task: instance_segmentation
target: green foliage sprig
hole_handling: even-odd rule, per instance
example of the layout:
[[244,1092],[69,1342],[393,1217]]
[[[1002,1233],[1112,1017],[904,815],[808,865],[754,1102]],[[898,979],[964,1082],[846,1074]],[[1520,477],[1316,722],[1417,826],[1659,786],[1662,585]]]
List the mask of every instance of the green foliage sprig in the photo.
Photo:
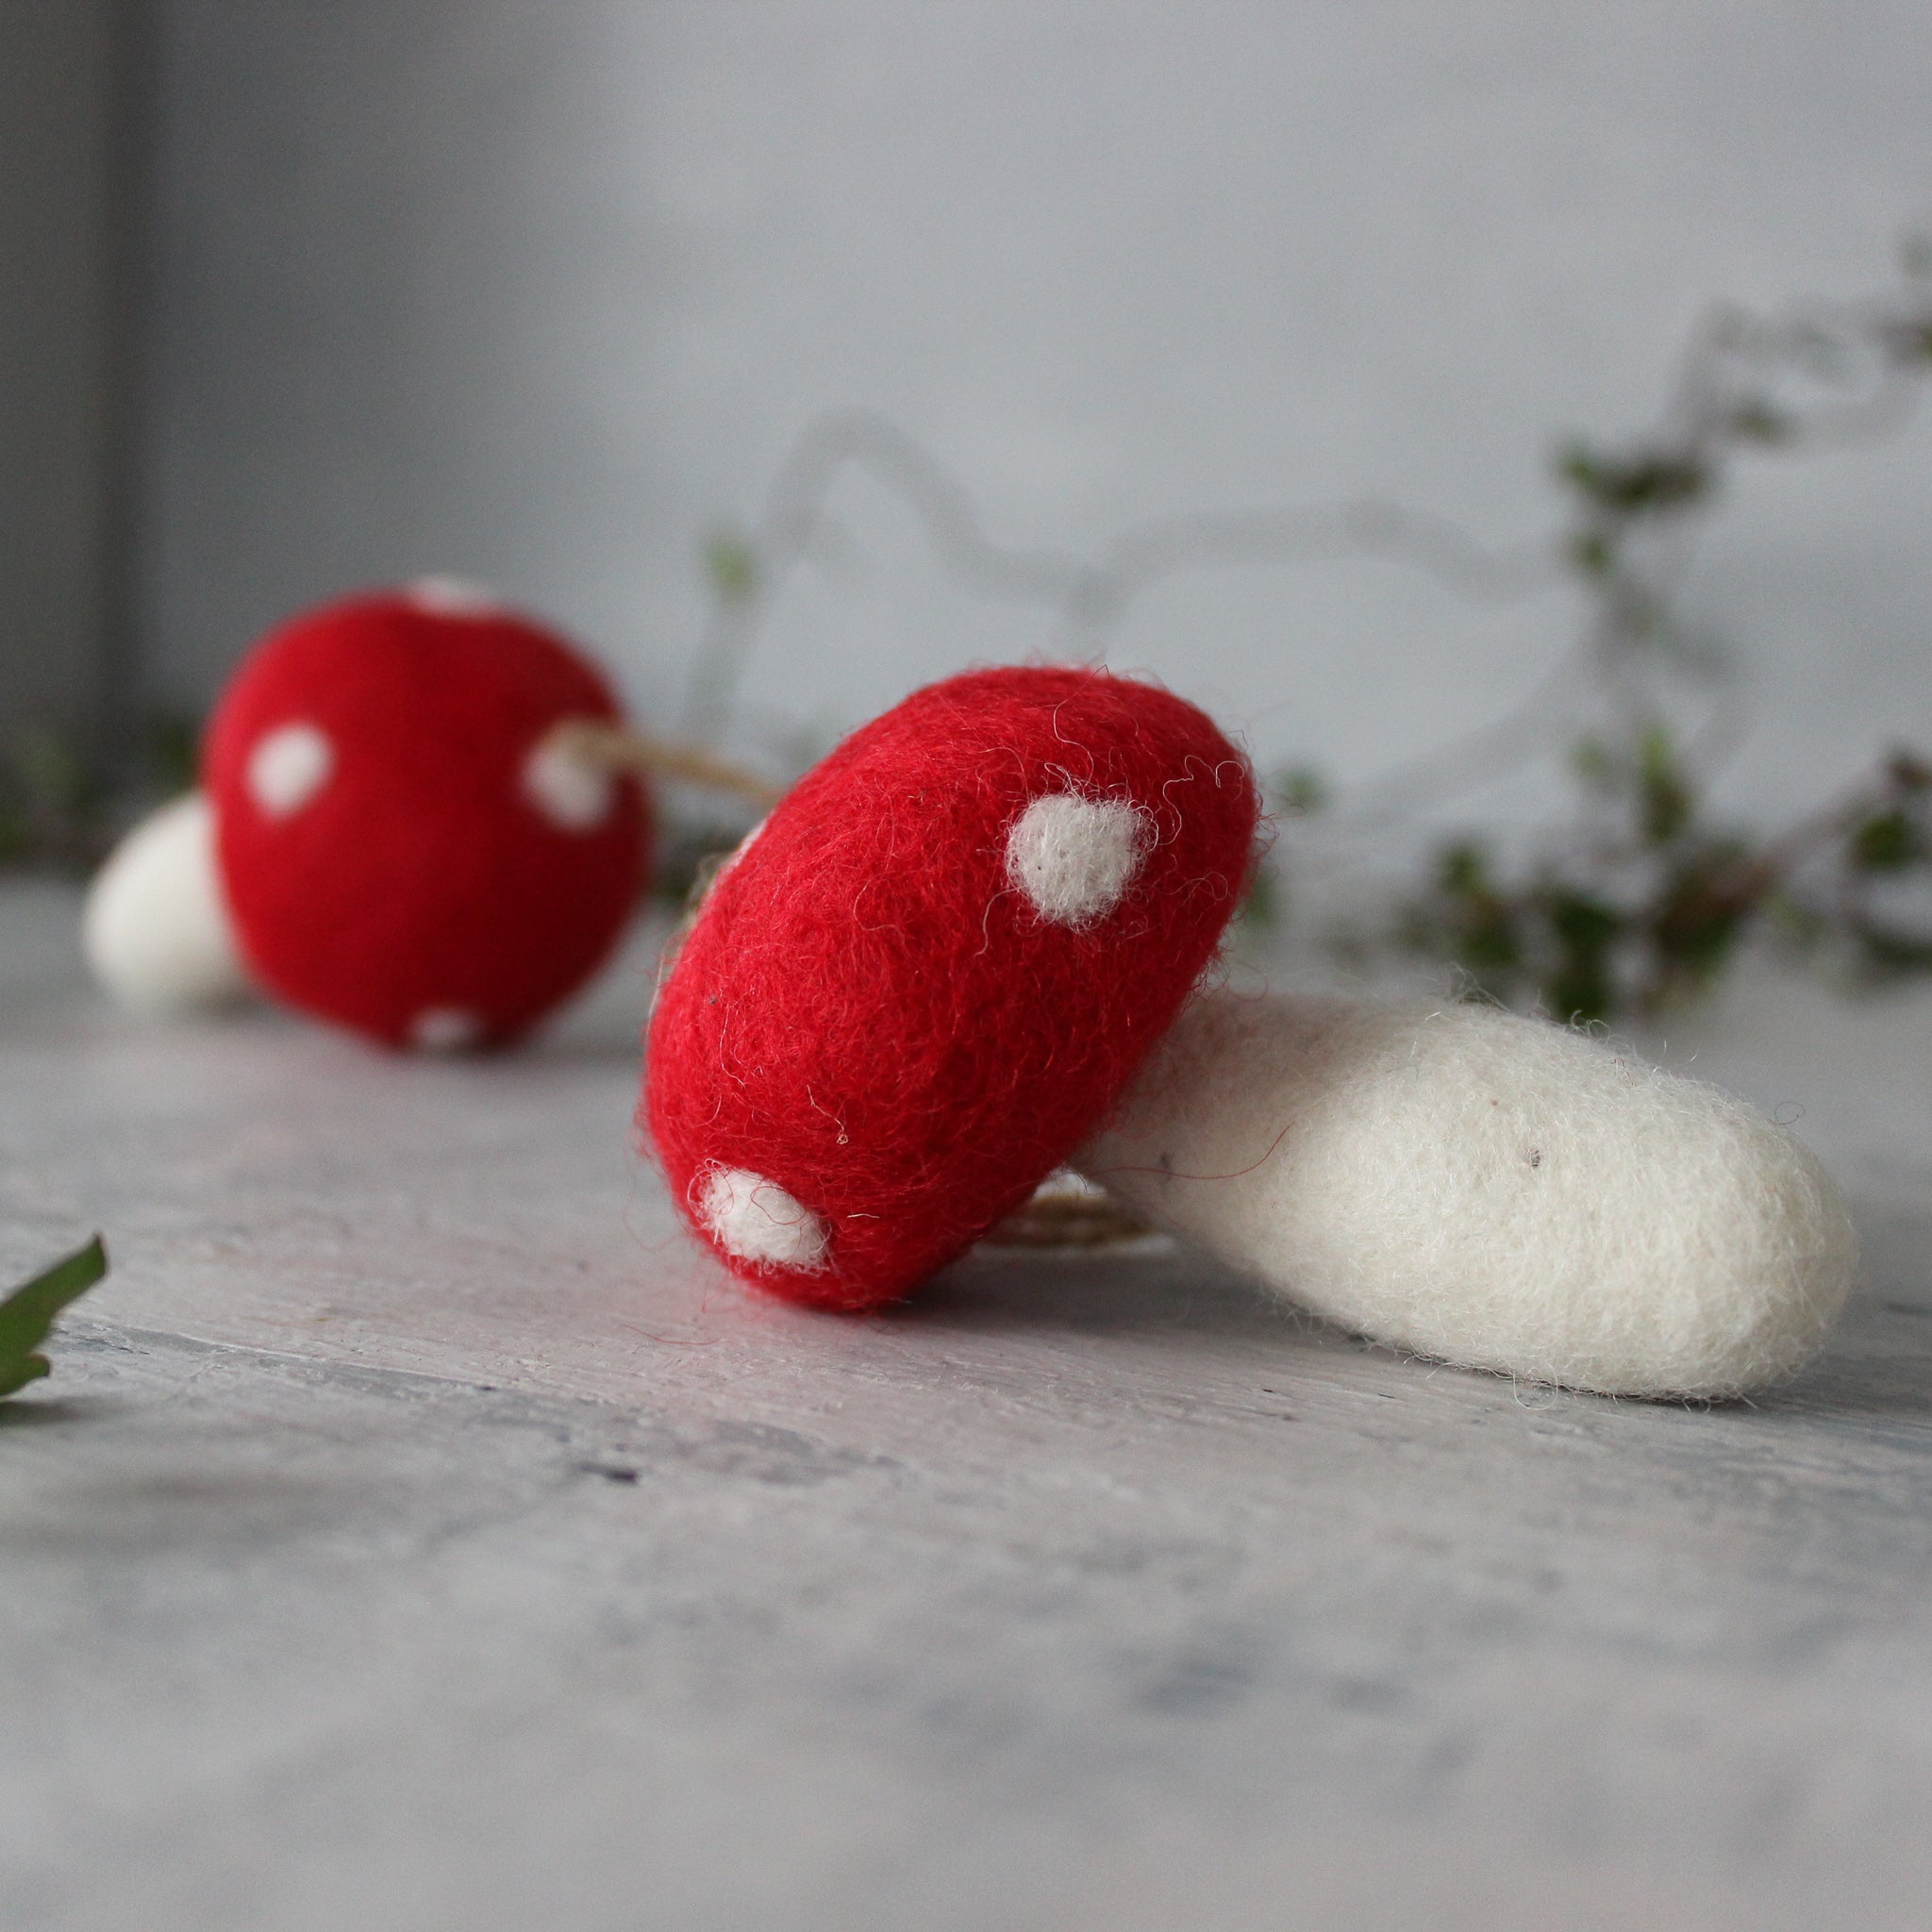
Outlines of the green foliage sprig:
[[1932,293],[1924,249],[1907,248],[1900,287],[1857,304],[1806,304],[1769,320],[1721,309],[1692,337],[1671,405],[1655,428],[1622,448],[1570,441],[1554,465],[1571,511],[1558,554],[1584,593],[1587,621],[1578,654],[1600,717],[1570,742],[1567,761],[1583,807],[1575,825],[1531,841],[1531,856],[1509,866],[1493,838],[1466,833],[1442,843],[1422,886],[1403,894],[1388,937],[1409,954],[1456,965],[1479,992],[1586,1021],[1664,1010],[1707,992],[1751,931],[1765,927],[1864,982],[1932,969],[1932,894],[1913,927],[1893,909],[1905,887],[1932,885],[1932,765],[1914,748],[1895,748],[1870,776],[1792,827],[1764,835],[1713,818],[1705,775],[1673,723],[1672,677],[1724,681],[1716,648],[1683,622],[1677,597],[1699,531],[1742,456],[1824,447],[1882,435],[1904,420],[1932,366]]
[[1912,875],[1932,882],[1932,768],[1909,751],[1895,753],[1870,781],[1777,838],[1763,840],[1712,823],[1669,736],[1654,724],[1631,747],[1586,738],[1577,747],[1578,782],[1611,808],[1611,828],[1577,848],[1507,870],[1491,841],[1471,835],[1449,841],[1437,854],[1430,875],[1399,905],[1391,938],[1407,953],[1459,968],[1474,992],[1585,1021],[1666,1011],[1707,993],[1757,926],[1808,953],[1830,953],[1851,976],[1866,983],[1932,968],[1932,930],[1915,932],[1884,908],[1888,890]]

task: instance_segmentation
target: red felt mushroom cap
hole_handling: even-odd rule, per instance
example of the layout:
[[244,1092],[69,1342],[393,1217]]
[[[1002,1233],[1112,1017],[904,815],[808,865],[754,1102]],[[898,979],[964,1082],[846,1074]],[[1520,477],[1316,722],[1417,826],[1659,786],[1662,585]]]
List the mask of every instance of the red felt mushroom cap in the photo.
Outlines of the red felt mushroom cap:
[[924,690],[850,738],[796,787],[721,874],[664,981],[650,1030],[641,1119],[691,1224],[738,1274],[790,1300],[857,1310],[900,1296],[1012,1211],[1098,1125],[1209,964],[1249,873],[1259,808],[1248,763],[1201,711],[1159,688],[1090,669],[1024,667],[974,673]]
[[205,778],[214,800],[221,880],[242,950],[264,985],[294,1006],[396,1046],[498,1044],[517,1037],[585,981],[622,934],[643,881],[649,806],[637,780],[591,768],[559,750],[554,728],[567,720],[615,721],[619,707],[601,675],[553,633],[486,602],[437,587],[342,600],[292,620],[258,643],[227,687],[212,718],[205,750]]

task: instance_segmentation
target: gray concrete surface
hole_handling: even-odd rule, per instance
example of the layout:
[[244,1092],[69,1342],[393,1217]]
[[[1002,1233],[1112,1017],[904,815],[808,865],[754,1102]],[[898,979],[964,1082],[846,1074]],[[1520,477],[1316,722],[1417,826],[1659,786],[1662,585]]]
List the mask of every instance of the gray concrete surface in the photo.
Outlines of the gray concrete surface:
[[166,1029],[109,1014],[78,981],[67,893],[0,893],[0,1265],[17,1272],[100,1224],[116,1271],[58,1332],[53,1378],[0,1409],[0,1921],[24,1932],[672,1932],[1343,1927],[1916,1927],[1932,1892],[1932,1054],[1925,1000],[1854,1009],[1761,976],[1659,1049],[1786,1109],[1852,1180],[1873,1249],[1867,1286],[1829,1357],[1790,1390],[1710,1411],[1560,1395],[1410,1362],[1286,1317],[1170,1249],[1106,1261],[971,1258],[900,1314],[842,1322],[748,1301],[688,1250],[627,1142],[643,961],[635,958],[534,1051],[476,1065],[394,1061],[268,1013]]

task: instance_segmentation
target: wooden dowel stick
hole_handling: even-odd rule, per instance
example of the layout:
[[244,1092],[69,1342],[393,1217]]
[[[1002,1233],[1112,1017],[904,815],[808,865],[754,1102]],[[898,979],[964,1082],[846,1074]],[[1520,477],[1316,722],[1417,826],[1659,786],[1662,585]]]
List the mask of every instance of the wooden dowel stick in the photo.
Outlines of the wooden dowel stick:
[[626,771],[729,792],[765,808],[776,803],[783,791],[702,747],[650,740],[622,725],[588,720],[570,720],[557,728],[553,741],[572,757],[606,771]]

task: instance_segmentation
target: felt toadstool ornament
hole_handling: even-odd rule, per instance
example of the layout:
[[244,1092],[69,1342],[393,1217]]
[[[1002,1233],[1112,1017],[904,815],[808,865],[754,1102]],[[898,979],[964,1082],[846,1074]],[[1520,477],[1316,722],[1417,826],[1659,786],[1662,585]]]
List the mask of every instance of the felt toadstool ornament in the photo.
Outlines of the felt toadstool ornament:
[[666,764],[677,776],[716,777],[701,753],[665,758],[628,733],[603,675],[553,631],[449,580],[431,579],[401,591],[354,596],[295,617],[257,643],[221,695],[204,742],[204,791],[149,821],[108,863],[90,900],[84,930],[97,974],[128,1004],[161,1008],[194,1003],[249,978],[295,1008],[394,1047],[447,1049],[513,1041],[585,982],[616,943],[645,884],[651,811],[641,766]]
[[259,642],[227,686],[208,727],[204,774],[214,810],[220,878],[242,952],[263,985],[291,1005],[394,1046],[442,1048],[508,1042],[575,991],[607,957],[627,922],[643,880],[648,808],[641,784],[575,755],[570,728],[615,724],[619,707],[601,674],[550,631],[492,604],[421,592],[346,599],[296,618]]
[[1247,761],[1201,711],[1164,691],[1095,670],[1026,667],[976,672],[922,691],[850,738],[794,788],[718,875],[661,984],[649,1033],[643,1125],[689,1221],[729,1267],[762,1289],[798,1302],[857,1311],[900,1296],[1015,1209],[1102,1120],[1208,966],[1249,872],[1259,807]]
[[858,1311],[895,1298],[989,1232],[1061,1162],[1286,1297],[1363,1333],[1441,1359],[1581,1388],[1654,1396],[1735,1394],[1797,1366],[1821,1341],[1849,1288],[1856,1248],[1841,1201],[1817,1163],[1784,1128],[1710,1088],[1649,1069],[1582,1032],[1470,1007],[1417,1008],[1234,994],[1207,971],[1247,874],[1258,812],[1247,763],[1201,712],[1161,690],[1091,669],[1018,668],[972,674],[921,691],[858,732],[802,781],[719,874],[659,984],[640,1116],[686,1219],[727,1266],[757,1287],[796,1302]]

